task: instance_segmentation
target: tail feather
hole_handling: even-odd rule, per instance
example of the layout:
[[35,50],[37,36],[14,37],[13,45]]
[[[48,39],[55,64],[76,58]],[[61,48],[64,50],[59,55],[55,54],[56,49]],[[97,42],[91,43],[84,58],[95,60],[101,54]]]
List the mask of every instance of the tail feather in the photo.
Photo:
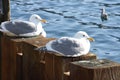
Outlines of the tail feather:
[[4,30],[1,28],[0,27],[0,32],[2,32],[8,35],[9,36],[18,36],[16,35],[15,34],[10,32],[6,30]]
[[9,31],[3,30],[0,26],[0,31],[3,32],[7,32]]

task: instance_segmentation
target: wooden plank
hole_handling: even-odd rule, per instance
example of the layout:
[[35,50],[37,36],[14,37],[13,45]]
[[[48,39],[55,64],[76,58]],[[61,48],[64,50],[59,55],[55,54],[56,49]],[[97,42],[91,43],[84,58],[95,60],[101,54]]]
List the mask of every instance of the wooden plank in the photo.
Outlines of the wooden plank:
[[5,36],[3,36],[1,40],[1,42],[2,48],[1,46],[2,52],[1,54],[2,58],[2,63],[1,61],[2,68],[2,72],[1,70],[2,74],[2,80],[16,80],[16,53],[15,55],[16,51],[14,48],[15,48],[15,44],[11,41]]
[[[26,44],[24,42],[24,47],[23,54],[24,52],[23,59],[23,67],[24,73],[23,74],[24,80],[42,80],[40,79],[44,80],[45,79],[41,79],[45,77],[43,77],[44,75],[44,66],[43,68],[44,64],[45,63],[42,64],[40,60],[41,60],[40,57],[39,52],[34,51],[35,47],[31,46],[32,45]],[[42,78],[41,77],[41,75],[43,75]]]
[[[41,66],[36,63],[39,61],[39,56],[38,58],[39,54],[38,51],[36,54],[34,50],[35,48],[35,47],[25,43],[23,45],[23,72],[24,70],[23,76],[23,80],[39,80],[40,72],[39,74],[40,70],[39,72],[40,68],[39,70],[40,67]],[[37,74],[36,72],[37,70]]]
[[46,75],[46,80],[65,80],[66,76],[65,77],[64,72],[69,72],[70,68],[69,70],[69,63],[75,61],[81,60],[96,59],[96,55],[92,53],[87,54],[87,55],[76,57],[68,57],[61,55],[57,53],[52,52],[48,52],[47,54],[46,52],[45,60],[46,64],[45,65],[47,66],[45,66],[47,77]]
[[22,40],[21,38],[17,38],[15,37],[9,36],[1,32],[0,34],[2,34],[1,37],[1,58],[2,56],[1,60],[1,64],[2,66],[1,70],[2,70],[1,72],[2,76],[1,80],[14,80],[18,79],[16,80],[20,80],[23,78],[21,77],[22,71],[22,66],[21,68],[22,62],[22,56],[17,54],[20,53],[21,53],[22,43],[21,44]]
[[45,80],[55,80],[55,76],[53,75],[55,75],[54,68],[54,55],[50,54],[51,53],[46,53],[45,58],[45,71],[46,75],[45,76]]
[[70,80],[120,80],[120,64],[109,60],[103,59],[99,59],[101,60],[92,60],[82,61],[82,62],[80,61],[72,62],[70,66],[70,72],[71,72],[70,76]]
[[[15,72],[16,76],[16,80],[22,80],[23,76],[22,78],[23,71],[22,66],[23,62],[22,57],[23,59],[22,54],[22,44],[23,46],[22,41],[24,41],[24,39],[20,38],[15,38],[11,37],[10,41],[11,39],[11,41],[14,45],[13,48],[14,46],[13,50],[16,52],[11,52],[12,55],[14,53],[16,55],[14,55],[16,59],[15,58],[16,62],[15,64],[16,66],[16,74]],[[11,55],[11,57],[12,57],[12,56]]]
[[24,70],[23,77],[24,79],[22,80],[45,80],[45,65],[44,56],[45,56],[44,52],[39,52],[35,50],[34,49],[38,47],[42,47],[46,45],[45,44],[49,41],[54,39],[52,38],[45,38],[41,37],[37,37],[33,39],[25,40],[23,43],[23,51],[22,49],[23,55],[23,72]]

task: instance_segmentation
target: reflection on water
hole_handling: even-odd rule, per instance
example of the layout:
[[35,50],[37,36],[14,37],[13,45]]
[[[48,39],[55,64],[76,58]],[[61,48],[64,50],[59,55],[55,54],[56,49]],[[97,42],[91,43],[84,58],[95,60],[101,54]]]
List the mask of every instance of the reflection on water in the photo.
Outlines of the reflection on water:
[[[91,53],[92,52],[97,54],[99,58],[105,58],[110,59],[115,61],[120,62],[120,21],[120,0],[11,0],[11,19],[17,19],[28,20],[29,16],[34,13],[38,14],[43,18],[47,19],[48,23],[43,25],[47,33],[47,36],[50,37],[54,37],[58,38],[64,36],[73,36],[77,31],[82,30],[86,31],[88,34],[95,38],[96,41],[92,43],[91,49]],[[100,9],[105,6],[106,8],[106,12],[107,12],[109,17],[108,20],[109,21],[103,22],[100,20]]]

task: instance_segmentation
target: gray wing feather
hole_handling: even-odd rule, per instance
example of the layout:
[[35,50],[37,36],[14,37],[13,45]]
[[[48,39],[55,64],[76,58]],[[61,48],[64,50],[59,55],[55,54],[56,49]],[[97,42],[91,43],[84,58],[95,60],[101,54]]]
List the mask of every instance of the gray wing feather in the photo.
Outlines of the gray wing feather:
[[22,34],[28,33],[36,31],[36,27],[37,26],[33,25],[33,23],[26,21],[12,21],[14,22],[10,21],[6,23],[4,23],[4,27],[9,31],[17,35]]
[[51,47],[55,50],[62,53],[66,55],[72,55],[76,54],[80,52],[80,47],[79,43],[74,40],[72,40],[68,38],[63,38],[65,39],[60,39],[58,40],[60,41],[56,40],[53,42]]

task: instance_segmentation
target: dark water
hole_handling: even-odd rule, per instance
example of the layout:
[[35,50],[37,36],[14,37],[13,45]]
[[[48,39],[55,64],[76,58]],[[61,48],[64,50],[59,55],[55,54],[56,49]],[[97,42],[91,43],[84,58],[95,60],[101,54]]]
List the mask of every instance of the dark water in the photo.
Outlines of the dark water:
[[[77,31],[81,30],[85,31],[96,40],[95,42],[91,43],[91,52],[92,52],[98,55],[98,58],[106,58],[115,61],[120,62],[120,0],[11,0],[11,19],[17,19],[28,20],[29,16],[34,13],[38,14],[39,15],[43,18],[45,18],[48,22],[47,24],[43,24],[44,28],[47,33],[47,37],[53,37],[58,38],[64,36],[73,36]],[[108,21],[104,22],[101,22],[100,17],[100,9],[105,6],[106,8],[106,10],[109,16],[109,17]]]

